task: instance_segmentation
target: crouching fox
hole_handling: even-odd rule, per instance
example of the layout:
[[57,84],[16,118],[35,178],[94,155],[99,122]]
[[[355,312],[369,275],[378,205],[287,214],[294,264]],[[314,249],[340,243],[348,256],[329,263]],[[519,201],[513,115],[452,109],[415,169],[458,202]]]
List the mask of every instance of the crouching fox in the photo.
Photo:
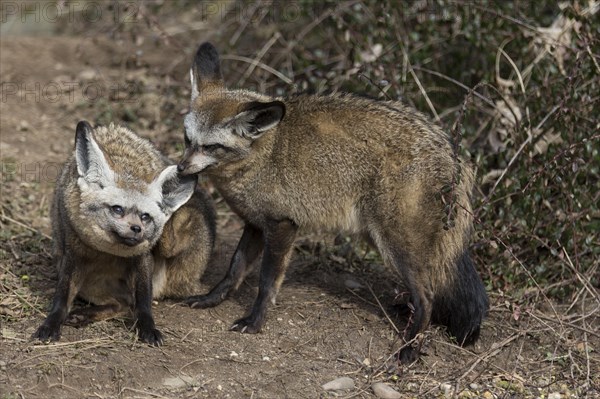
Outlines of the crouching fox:
[[[201,274],[207,265],[215,237],[215,216],[212,203],[203,191],[196,188],[197,178],[179,176],[175,165],[171,165],[150,143],[125,128],[113,125],[93,129],[86,121],[77,124],[74,154],[65,164],[57,182],[51,214],[53,227],[54,255],[58,270],[58,281],[50,312],[33,336],[43,341],[60,339],[61,324],[80,326],[126,312],[133,308],[139,339],[153,345],[162,345],[162,334],[156,329],[151,310],[151,299],[165,297],[186,297],[198,292]],[[93,305],[70,311],[73,301],[77,295]]]
[[[258,296],[249,315],[235,322],[232,329],[249,333],[257,333],[264,324],[269,301],[274,301],[289,263],[295,236],[299,228],[344,230],[363,236],[378,249],[385,263],[398,271],[409,291],[413,314],[405,338],[409,343],[432,322],[444,324],[460,344],[470,344],[478,338],[482,321],[488,311],[488,297],[467,251],[472,221],[470,196],[474,179],[472,168],[455,154],[449,135],[418,112],[394,101],[378,101],[345,94],[321,96],[299,95],[288,98],[274,98],[244,90],[229,90],[224,87],[217,50],[205,42],[198,49],[191,71],[192,94],[190,111],[185,118],[185,153],[177,168],[184,176],[202,172],[208,175],[227,203],[246,223],[227,275],[206,295],[190,297],[187,303],[194,307],[216,306],[240,286],[254,260],[262,253]],[[409,362],[417,358],[419,349],[407,343],[400,353],[400,361]],[[454,209],[453,220],[444,221],[449,205]]]

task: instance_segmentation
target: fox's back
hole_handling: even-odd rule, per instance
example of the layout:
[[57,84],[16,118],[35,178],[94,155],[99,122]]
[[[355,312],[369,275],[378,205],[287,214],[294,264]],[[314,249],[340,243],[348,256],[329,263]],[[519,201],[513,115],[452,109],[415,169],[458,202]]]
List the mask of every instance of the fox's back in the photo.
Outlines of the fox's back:
[[[238,213],[249,219],[265,216],[255,210],[268,209],[273,217],[291,216],[299,225],[356,231],[361,224],[358,220],[365,207],[371,207],[375,197],[393,197],[396,205],[399,198],[406,197],[405,188],[418,189],[419,181],[436,189],[449,182],[452,175],[454,160],[448,135],[420,114],[396,102],[383,102],[350,95],[331,95],[327,96],[298,96],[283,100],[286,106],[286,114],[273,133],[257,140],[253,145],[253,155],[227,173],[213,178],[223,196]],[[228,182],[220,185],[222,177]]]
[[[433,123],[423,114],[397,101],[383,101],[345,93],[322,96],[306,95],[299,95],[284,100],[287,110],[280,127],[287,125],[302,126],[312,125],[319,134],[331,134],[361,142],[367,141],[371,144],[393,148],[404,152],[410,149],[415,150],[430,144],[437,145],[438,149],[451,151],[449,136],[438,126]],[[301,133],[311,135],[308,130]]]
[[353,184],[360,184],[366,179],[372,179],[388,171],[398,176],[405,174],[413,176],[417,174],[428,175],[449,176],[454,162],[452,146],[448,134],[417,111],[393,101],[378,101],[351,95],[331,95],[327,96],[297,96],[285,101],[287,112],[277,129],[272,155],[278,168],[287,168],[300,179],[305,175],[319,174],[319,179],[336,181],[350,179]]

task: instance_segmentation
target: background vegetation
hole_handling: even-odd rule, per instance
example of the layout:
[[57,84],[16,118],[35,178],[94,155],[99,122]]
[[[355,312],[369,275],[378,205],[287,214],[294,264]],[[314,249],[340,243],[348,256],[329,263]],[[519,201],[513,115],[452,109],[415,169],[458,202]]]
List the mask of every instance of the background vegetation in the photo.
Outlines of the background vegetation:
[[[462,152],[477,166],[478,178],[475,212],[476,238],[472,246],[490,290],[534,292],[567,301],[589,294],[598,300],[600,242],[600,129],[599,110],[600,76],[599,3],[594,1],[555,2],[551,1],[421,1],[409,2],[366,0],[356,1],[234,3],[219,8],[224,26],[210,35],[222,45],[228,84],[278,95],[307,91],[319,93],[341,91],[357,92],[383,99],[399,99],[423,111],[458,138]],[[192,14],[199,11],[193,2],[160,2],[154,7],[181,7]],[[202,37],[191,33],[177,37],[183,47],[193,50]],[[217,11],[204,8],[204,15]]]
[[[159,0],[146,2],[102,1],[103,17],[90,24],[88,17],[48,24],[52,35],[108,38],[111,52],[103,62],[118,73],[128,91],[90,101],[85,99],[56,105],[62,115],[95,115],[95,123],[121,122],[142,133],[150,131],[154,141],[177,160],[182,147],[181,120],[189,101],[188,67],[199,42],[209,40],[219,45],[227,86],[252,89],[277,96],[307,91],[317,93],[349,91],[378,98],[400,100],[422,111],[452,134],[461,151],[477,167],[472,250],[491,297],[494,322],[511,324],[510,336],[474,359],[470,371],[497,361],[505,347],[542,326],[547,335],[535,340],[555,349],[544,354],[544,361],[560,369],[561,379],[546,379],[543,369],[530,370],[535,361],[520,363],[522,343],[512,372],[494,374],[493,397],[544,396],[539,392],[561,391],[565,397],[592,397],[599,389],[600,221],[600,3],[596,0],[549,1],[373,0],[327,1],[226,1]],[[49,261],[48,225],[46,196],[39,199],[39,184],[17,181],[11,168],[17,160],[2,159],[2,190],[23,190],[24,196],[3,194],[0,225],[0,322],[40,316],[47,303],[37,303],[28,287],[37,264]],[[316,266],[327,265],[366,273],[381,260],[361,246],[350,246],[347,239],[337,239],[333,245],[314,236],[310,244],[299,242],[297,251],[314,257]],[[412,391],[426,394],[438,389],[439,382],[435,376]],[[95,59],[82,59],[92,70],[77,76],[79,81],[100,80],[93,70]],[[231,214],[220,201],[220,220],[223,225]],[[82,1],[75,11],[79,14],[90,1]],[[557,381],[567,381],[568,388],[557,387]],[[72,130],[75,119],[64,127]],[[421,373],[415,381],[430,377]],[[27,124],[17,129],[27,133]]]

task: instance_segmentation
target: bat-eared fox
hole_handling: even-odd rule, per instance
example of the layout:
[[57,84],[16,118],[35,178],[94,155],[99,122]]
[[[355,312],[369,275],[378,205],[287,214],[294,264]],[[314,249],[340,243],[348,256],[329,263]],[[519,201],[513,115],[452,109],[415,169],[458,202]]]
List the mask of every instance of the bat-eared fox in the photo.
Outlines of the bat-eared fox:
[[[249,315],[236,321],[231,329],[254,334],[263,328],[269,302],[275,300],[290,261],[294,240],[299,229],[340,230],[360,235],[377,248],[385,263],[400,274],[409,293],[412,313],[404,338],[409,343],[432,322],[444,325],[460,345],[470,344],[478,338],[482,321],[488,311],[488,298],[468,252],[469,238],[472,227],[471,198],[474,174],[468,162],[457,155],[450,136],[420,113],[395,101],[379,101],[348,94],[316,95],[297,95],[285,98],[275,98],[245,90],[229,90],[224,86],[218,53],[210,43],[204,43],[198,49],[190,72],[192,89],[190,112],[184,118],[186,150],[177,168],[185,176],[201,172],[208,176],[227,203],[246,223],[226,277],[206,295],[190,297],[186,302],[193,307],[208,307],[217,305],[238,288],[249,272],[252,264],[262,254],[258,295]],[[418,358],[418,346],[407,344],[400,352],[400,361],[407,363]]]
[[[181,177],[174,166],[155,149],[151,143],[123,127],[112,125],[93,129],[86,121],[77,124],[74,153],[65,164],[57,182],[51,214],[52,218],[55,260],[58,270],[58,280],[50,312],[33,336],[44,341],[59,339],[62,324],[80,326],[133,310],[138,336],[142,341],[155,345],[163,344],[162,334],[156,329],[151,310],[151,299],[165,297],[187,297],[199,291],[200,278],[210,257],[215,237],[215,215],[212,203],[206,194],[196,187],[197,178],[193,176]],[[73,302],[77,296],[93,305],[71,310]]]

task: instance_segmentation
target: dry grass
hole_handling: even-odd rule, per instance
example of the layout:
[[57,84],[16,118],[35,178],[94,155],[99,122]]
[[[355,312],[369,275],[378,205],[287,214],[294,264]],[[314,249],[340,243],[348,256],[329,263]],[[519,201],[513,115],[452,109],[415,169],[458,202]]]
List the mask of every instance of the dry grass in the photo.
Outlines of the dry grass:
[[[200,352],[194,358],[165,348],[162,366],[177,375],[212,366],[233,377],[240,370],[257,376],[241,380],[234,393],[251,396],[256,378],[266,386],[282,384],[289,373],[309,377],[319,395],[315,365],[322,365],[332,379],[336,370],[357,380],[356,388],[341,398],[370,397],[372,382],[386,381],[406,397],[595,397],[600,393],[600,316],[598,227],[600,223],[598,104],[600,48],[597,35],[598,2],[571,1],[560,7],[550,3],[520,8],[509,4],[496,8],[471,2],[416,2],[397,7],[394,2],[354,1],[300,4],[294,18],[284,18],[285,3],[257,2],[250,5],[222,2],[217,22],[202,17],[202,11],[187,2],[142,5],[133,24],[103,20],[90,27],[70,26],[75,33],[138,42],[153,40],[159,50],[178,52],[156,72],[140,67],[151,83],[141,86],[140,98],[147,99],[156,89],[161,93],[160,106],[175,114],[185,110],[188,93],[186,75],[190,56],[198,42],[209,38],[222,49],[224,74],[230,86],[242,86],[280,96],[306,90],[317,92],[349,90],[385,99],[401,99],[427,113],[461,140],[460,150],[477,164],[479,180],[475,213],[476,231],[473,250],[494,305],[483,328],[482,344],[475,348],[460,348],[449,342],[440,330],[432,329],[422,336],[426,356],[412,367],[398,367],[393,356],[402,345],[395,333],[403,328],[389,310],[390,301],[371,288],[390,277],[373,269],[381,262],[372,252],[310,236],[310,245],[298,244],[296,268],[289,280],[309,282],[309,288],[292,286],[275,314],[292,314],[300,327],[283,326],[281,334],[269,338],[281,346],[295,333],[299,340],[284,352],[268,352],[273,345],[243,336],[236,340],[222,331],[243,308],[217,308],[202,315],[204,323],[217,323],[217,330],[206,332],[203,324],[177,325],[184,317],[165,327],[170,339]],[[121,320],[105,322],[50,346],[28,342],[27,332],[43,318],[53,285],[47,212],[50,187],[13,180],[4,165],[15,163],[3,157],[0,225],[0,338],[3,357],[22,387],[0,391],[1,398],[34,396],[45,389],[72,397],[173,397],[175,391],[146,390],[128,368],[141,362],[138,352],[158,364],[156,356],[136,342]],[[177,156],[180,131],[176,117],[159,112],[132,120],[118,102],[91,105],[88,110],[107,120],[126,121],[136,130],[157,129],[156,142],[168,153]],[[68,382],[72,372],[86,373],[92,354],[114,356],[121,351],[134,359],[110,370],[109,388]],[[325,295],[313,276],[315,270],[326,275],[352,275],[368,289],[334,291]],[[371,336],[366,347],[325,360],[309,349],[320,346],[329,355],[341,346],[340,330]],[[219,201],[219,229],[233,242],[241,222]],[[222,393],[213,386],[219,377],[212,375],[184,392],[190,397]],[[267,374],[262,351],[281,361],[281,373]],[[158,309],[168,315],[181,311],[179,306],[160,304]],[[250,359],[227,357],[230,345]],[[42,388],[32,375],[49,380]],[[373,313],[382,315],[376,322],[368,319]],[[283,387],[274,392],[292,397]],[[343,318],[330,312],[343,309]]]

